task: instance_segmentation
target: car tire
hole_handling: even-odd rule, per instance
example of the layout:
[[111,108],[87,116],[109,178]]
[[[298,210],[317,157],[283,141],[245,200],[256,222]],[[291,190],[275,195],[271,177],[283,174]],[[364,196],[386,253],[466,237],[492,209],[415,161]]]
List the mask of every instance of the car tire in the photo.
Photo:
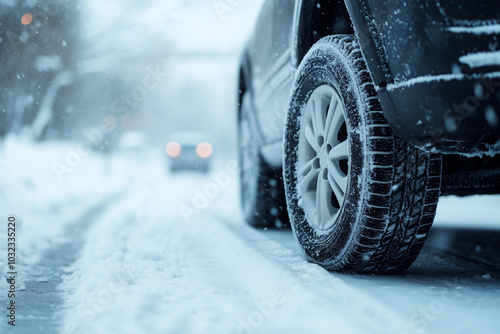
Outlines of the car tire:
[[248,94],[245,94],[242,100],[241,108],[238,121],[238,148],[240,168],[240,195],[241,205],[245,222],[254,227],[263,229],[268,228],[286,228],[290,226],[287,212],[284,187],[283,182],[283,173],[282,168],[273,167],[267,164],[260,153],[260,149],[255,139],[256,135],[251,123],[249,116],[250,108],[249,109],[250,98]]
[[308,259],[330,270],[361,273],[391,273],[401,271],[409,267],[416,258],[424,243],[434,218],[440,192],[441,170],[441,155],[424,152],[409,146],[392,131],[383,114],[374,85],[358,44],[352,35],[324,37],[312,47],[301,62],[296,74],[290,100],[285,132],[284,173],[287,205],[293,230]]

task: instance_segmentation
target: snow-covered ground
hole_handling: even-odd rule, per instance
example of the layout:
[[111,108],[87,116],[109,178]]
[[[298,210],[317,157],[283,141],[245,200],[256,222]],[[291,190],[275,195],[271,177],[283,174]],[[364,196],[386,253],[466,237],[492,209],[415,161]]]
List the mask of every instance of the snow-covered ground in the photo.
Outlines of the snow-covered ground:
[[[239,211],[236,163],[230,160],[217,160],[208,175],[192,173],[169,174],[164,156],[155,153],[141,158],[146,164],[129,154],[108,157],[93,153],[83,158],[80,164],[60,182],[52,167],[54,162],[65,158],[72,143],[32,144],[10,137],[0,150],[0,165],[7,167],[0,177],[2,217],[15,213],[19,220],[19,289],[25,294],[31,293],[26,287],[30,280],[44,280],[35,274],[42,269],[43,257],[52,249],[70,250],[65,244],[81,239],[81,248],[76,250],[76,261],[54,269],[61,281],[57,286],[60,303],[52,315],[59,333],[282,333],[449,333],[469,333],[480,327],[482,333],[495,333],[499,325],[500,291],[498,274],[481,271],[471,273],[456,271],[464,265],[458,261],[443,264],[439,254],[424,252],[423,256],[407,274],[400,277],[355,276],[329,273],[320,267],[305,261],[290,231],[257,231],[243,224]],[[435,227],[440,228],[464,227],[500,230],[498,223],[500,196],[462,198],[443,198]],[[36,312],[21,304],[17,323],[48,320],[36,316]],[[6,275],[5,259],[0,257],[1,274]],[[5,243],[1,242],[1,252],[5,254]],[[99,210],[95,208],[99,203],[105,206]]]

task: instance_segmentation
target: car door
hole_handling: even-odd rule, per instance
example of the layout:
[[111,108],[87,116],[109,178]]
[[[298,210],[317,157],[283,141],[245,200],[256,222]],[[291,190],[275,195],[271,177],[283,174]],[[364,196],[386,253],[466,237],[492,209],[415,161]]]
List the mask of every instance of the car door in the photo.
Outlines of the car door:
[[253,78],[254,106],[257,112],[257,118],[262,132],[262,136],[265,144],[281,142],[288,98],[290,91],[292,80],[291,48],[292,42],[292,30],[294,10],[296,0],[267,0],[263,6],[253,41],[253,57],[254,61]]

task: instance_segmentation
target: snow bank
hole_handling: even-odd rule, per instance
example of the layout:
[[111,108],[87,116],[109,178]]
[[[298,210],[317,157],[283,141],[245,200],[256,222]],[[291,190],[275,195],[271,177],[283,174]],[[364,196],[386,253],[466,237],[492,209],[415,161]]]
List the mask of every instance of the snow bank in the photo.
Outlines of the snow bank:
[[477,195],[473,196],[463,197],[451,196],[441,197],[438,206],[434,226],[447,226],[468,228],[475,229],[500,229],[500,216],[499,212],[500,204],[500,195]]

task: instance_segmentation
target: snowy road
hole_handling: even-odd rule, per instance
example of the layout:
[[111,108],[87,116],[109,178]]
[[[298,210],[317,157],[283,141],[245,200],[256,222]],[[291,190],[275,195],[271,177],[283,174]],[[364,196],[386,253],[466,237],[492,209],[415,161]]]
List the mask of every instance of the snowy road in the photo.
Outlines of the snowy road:
[[[408,271],[398,276],[366,276],[332,273],[305,261],[291,231],[258,231],[243,224],[239,207],[237,176],[234,160],[236,87],[237,63],[262,1],[112,1],[88,0],[82,10],[85,36],[91,55],[98,55],[97,63],[88,62],[89,69],[122,75],[127,84],[116,94],[129,94],[147,78],[143,65],[154,61],[154,68],[164,63],[169,77],[139,105],[141,110],[155,112],[154,130],[160,134],[183,128],[210,129],[221,144],[214,152],[226,151],[208,175],[186,173],[168,174],[163,157],[102,156],[97,153],[74,155],[85,142],[31,142],[25,138],[7,137],[0,144],[0,307],[2,311],[0,333],[119,334],[274,334],[357,333],[384,334],[457,333],[499,333],[500,323],[500,196],[443,199],[433,231],[420,257]],[[18,220],[17,243],[16,328],[7,325],[7,255],[6,218],[15,214]],[[53,169],[54,161],[69,166],[59,178]],[[69,111],[73,101],[67,101]]]
[[112,199],[105,200],[85,209],[85,214],[79,217],[74,221],[69,224],[65,233],[67,240],[45,251],[37,264],[29,268],[29,273],[24,284],[24,288],[18,296],[18,304],[21,305],[23,318],[26,314],[26,318],[20,326],[21,332],[32,333],[36,330],[48,333],[55,333],[60,324],[55,315],[59,310],[63,302],[62,294],[58,290],[58,285],[62,282],[61,275],[67,266],[73,263],[77,260],[79,251],[85,242],[82,232],[86,230],[88,224],[98,217],[108,206],[112,204]]
[[[422,254],[411,269],[399,276],[363,276],[332,273],[305,261],[290,231],[257,231],[243,224],[239,212],[236,177],[231,163],[224,162],[214,167],[212,174],[202,175],[187,173],[168,175],[163,160],[151,159],[148,164],[138,164],[119,157],[108,159],[90,156],[61,188],[60,192],[47,190],[54,187],[54,175],[47,174],[43,180],[25,170],[10,170],[10,185],[18,189],[21,197],[30,194],[37,205],[15,206],[23,201],[13,195],[2,200],[12,212],[18,211],[22,225],[19,233],[21,262],[16,333],[356,333],[473,333],[496,333],[500,325],[500,266],[499,253],[500,227],[487,224],[489,219],[498,220],[498,196],[482,199],[484,214],[477,217],[477,228],[466,222],[446,222],[447,212],[442,213]],[[30,151],[33,159],[46,159],[61,149],[57,147]],[[1,157],[12,160],[12,152],[27,149],[9,144]],[[0,331],[4,334],[7,324],[2,321]],[[5,306],[5,296],[2,292],[0,303]],[[450,205],[459,211],[459,205],[452,201]],[[186,215],[186,208],[192,208],[191,215]],[[99,186],[98,196],[92,190]],[[446,199],[442,204],[447,211]]]

